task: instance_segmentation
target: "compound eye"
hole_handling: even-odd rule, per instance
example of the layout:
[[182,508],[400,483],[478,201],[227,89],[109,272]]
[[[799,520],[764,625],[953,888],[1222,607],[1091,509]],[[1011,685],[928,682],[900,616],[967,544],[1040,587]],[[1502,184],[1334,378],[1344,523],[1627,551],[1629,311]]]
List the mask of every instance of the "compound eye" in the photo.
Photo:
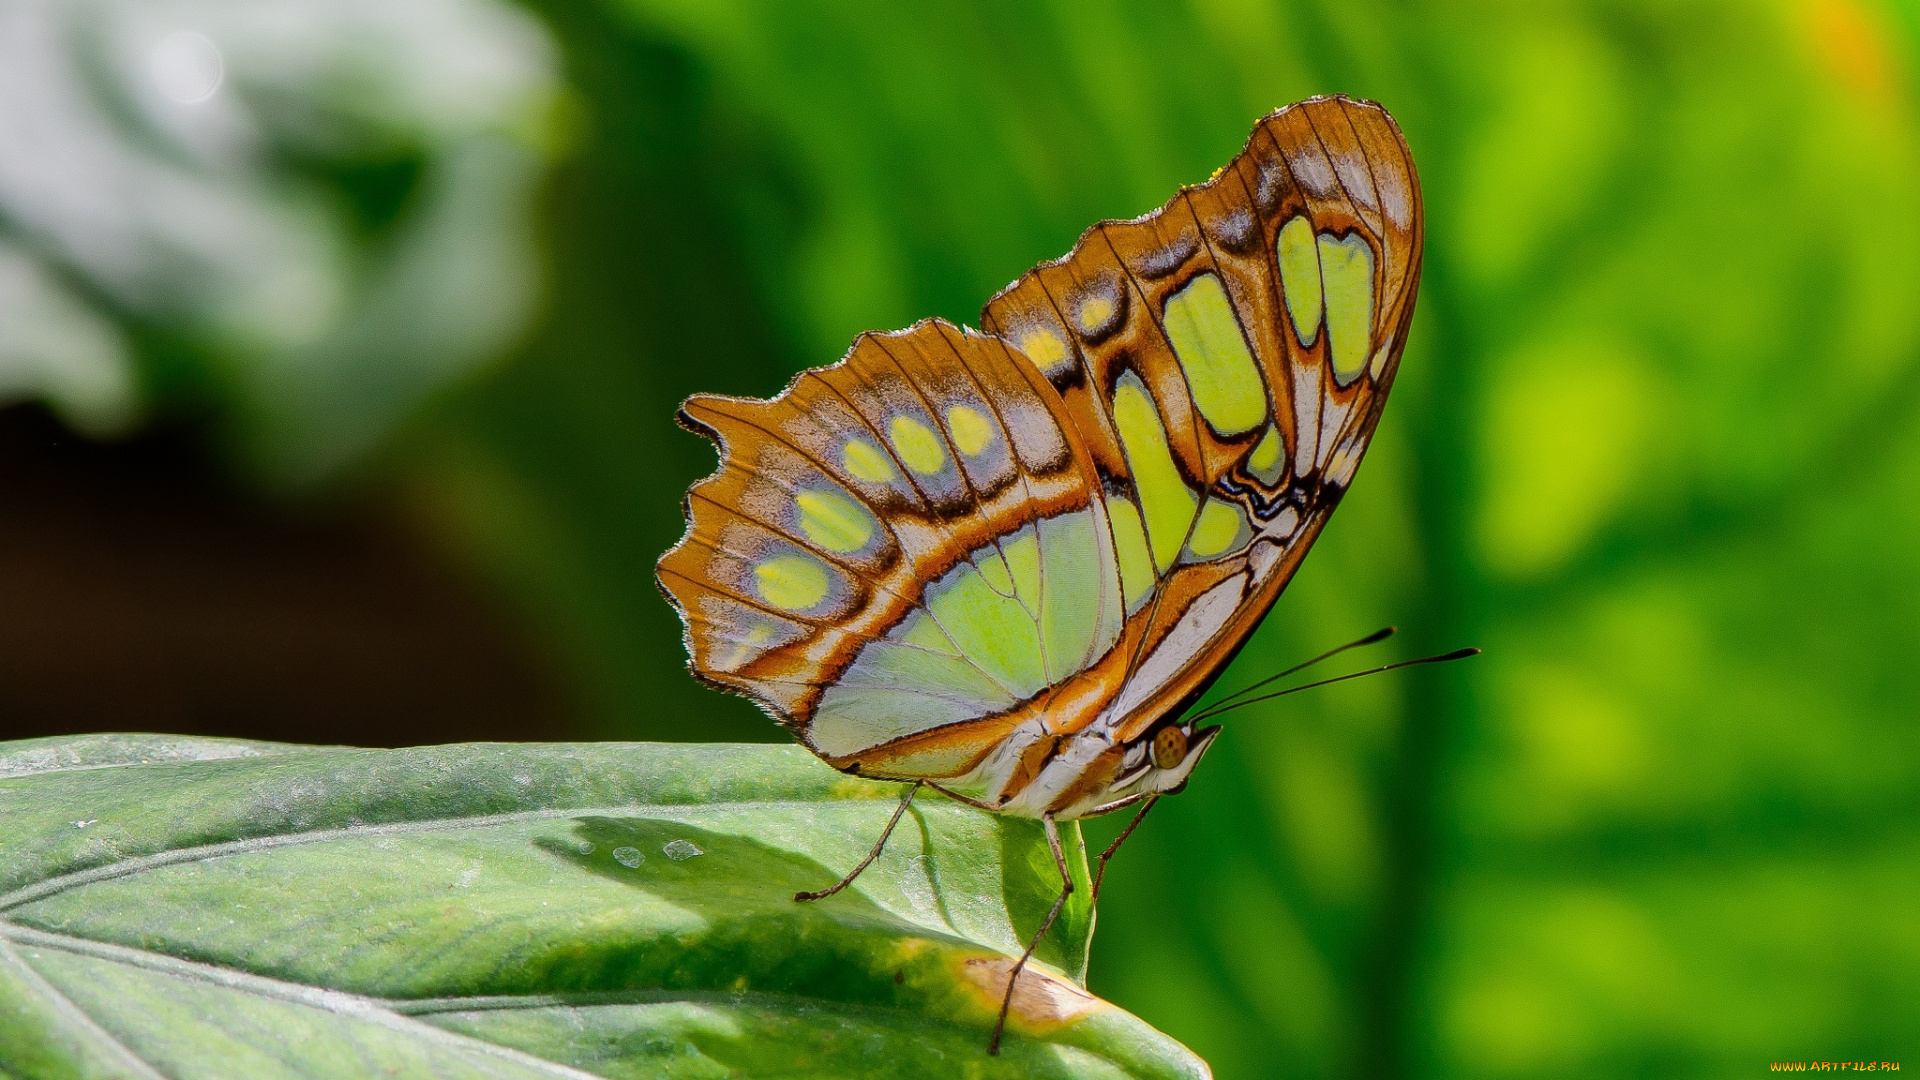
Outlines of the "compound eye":
[[1169,726],[1163,728],[1155,734],[1151,746],[1151,754],[1154,765],[1162,769],[1171,769],[1179,765],[1188,753],[1188,740],[1183,730],[1177,726]]

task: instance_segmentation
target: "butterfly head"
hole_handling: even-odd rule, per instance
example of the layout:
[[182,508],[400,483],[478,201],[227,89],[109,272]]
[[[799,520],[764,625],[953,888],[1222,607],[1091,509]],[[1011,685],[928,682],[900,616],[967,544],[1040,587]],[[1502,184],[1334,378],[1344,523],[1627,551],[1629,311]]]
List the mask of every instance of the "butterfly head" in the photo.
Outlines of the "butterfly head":
[[1153,727],[1124,747],[1120,776],[1108,788],[1109,795],[1119,798],[1130,798],[1153,794],[1170,794],[1183,789],[1193,771],[1221,730],[1219,726],[1198,727],[1190,722],[1184,724],[1169,720]]

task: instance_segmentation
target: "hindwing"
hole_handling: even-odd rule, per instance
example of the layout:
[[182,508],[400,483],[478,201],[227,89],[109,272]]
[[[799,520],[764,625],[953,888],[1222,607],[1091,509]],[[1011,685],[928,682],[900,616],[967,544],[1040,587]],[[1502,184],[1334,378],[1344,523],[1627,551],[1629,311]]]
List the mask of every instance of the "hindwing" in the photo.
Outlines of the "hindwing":
[[772,402],[699,395],[682,406],[681,421],[720,443],[723,467],[688,493],[688,535],[660,561],[659,580],[686,618],[694,670],[704,679],[750,695],[798,733],[811,749],[845,768],[865,760],[873,773],[954,776],[966,772],[1028,712],[1030,702],[1110,648],[1123,621],[1117,563],[1086,451],[1052,387],[999,340],[930,320],[901,333],[861,335],[841,364],[804,373]]

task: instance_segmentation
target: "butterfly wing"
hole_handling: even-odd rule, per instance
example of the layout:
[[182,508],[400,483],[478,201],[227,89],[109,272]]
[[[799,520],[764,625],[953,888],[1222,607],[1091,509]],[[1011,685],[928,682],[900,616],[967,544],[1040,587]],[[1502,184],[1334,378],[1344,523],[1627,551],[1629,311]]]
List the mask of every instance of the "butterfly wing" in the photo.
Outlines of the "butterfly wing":
[[1108,674],[1113,702],[1104,713],[1117,740],[1126,741],[1201,693],[1269,609],[1349,484],[1380,416],[1413,312],[1423,235],[1419,190],[1410,155],[1394,121],[1377,105],[1331,96],[1286,107],[1259,122],[1243,152],[1206,182],[1139,220],[1096,224],[1067,257],[1034,269],[988,303],[982,325],[1029,356],[1057,390],[1089,447],[1122,560],[1132,653]]
[[699,395],[682,407],[681,422],[719,442],[724,464],[688,494],[688,534],[660,560],[658,582],[683,615],[695,673],[754,699],[835,767],[878,777],[939,779],[993,802],[1009,800],[1031,782],[1065,738],[1099,723],[1123,743],[1201,692],[1271,606],[1354,475],[1395,372],[1418,277],[1422,225],[1417,184],[1399,130],[1378,106],[1330,97],[1287,107],[1260,122],[1243,152],[1213,178],[1138,221],[1094,225],[1069,255],[1026,274],[986,305],[981,335],[932,320],[895,334],[863,334],[840,364],[806,372],[771,402]]

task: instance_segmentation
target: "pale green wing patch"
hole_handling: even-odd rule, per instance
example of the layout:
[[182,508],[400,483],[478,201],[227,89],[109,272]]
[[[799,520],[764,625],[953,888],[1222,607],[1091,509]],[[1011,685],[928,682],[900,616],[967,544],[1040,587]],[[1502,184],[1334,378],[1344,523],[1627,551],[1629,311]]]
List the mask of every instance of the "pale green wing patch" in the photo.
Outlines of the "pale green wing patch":
[[1131,501],[1121,497],[1108,497],[1105,501],[1127,614],[1131,615],[1147,601],[1157,580],[1140,512]]
[[893,417],[889,426],[889,433],[899,457],[914,472],[924,477],[937,476],[946,468],[947,457],[941,438],[925,424],[911,416],[902,415]]
[[1305,216],[1296,216],[1287,221],[1280,230],[1276,243],[1276,255],[1286,307],[1291,317],[1297,338],[1303,347],[1311,348],[1318,337],[1323,311],[1322,275],[1319,252],[1312,224]]
[[1269,486],[1276,485],[1285,473],[1283,457],[1284,445],[1277,426],[1269,424],[1264,435],[1249,454],[1246,460],[1248,472]]
[[821,488],[800,491],[795,498],[801,530],[809,540],[826,550],[838,554],[850,554],[864,549],[877,531],[877,525],[870,511],[838,488]]
[[1156,569],[1161,572],[1174,565],[1200,502],[1182,477],[1173,458],[1158,408],[1140,377],[1130,371],[1120,378],[1114,397],[1114,418],[1140,500],[1144,525]]
[[969,558],[992,588],[1003,595],[1017,599],[1032,617],[1037,617],[1041,606],[1042,574],[1039,539],[1033,526],[1024,526],[1019,530],[998,539],[994,544],[972,553]]
[[1268,417],[1265,387],[1229,296],[1218,274],[1207,273],[1199,275],[1167,300],[1164,311],[1165,334],[1191,390],[1195,406],[1212,429],[1226,437],[1250,432]]
[[1090,509],[1046,518],[976,552],[927,589],[924,610],[907,618],[886,639],[865,644],[839,680],[824,691],[808,734],[811,746],[838,757],[945,725],[1001,713],[1087,667],[1117,641],[1124,614],[1118,560],[1110,544],[1103,542],[1100,518]]
[[853,688],[910,690],[932,693],[981,705],[984,711],[998,711],[1012,706],[1016,700],[1009,691],[964,657],[939,653],[901,642],[883,639],[864,646],[859,657],[829,692]]
[[1016,596],[998,590],[976,566],[965,561],[928,589],[924,606],[961,651],[964,656],[1023,699],[1048,685],[1037,623]]
[[788,611],[803,611],[816,607],[828,594],[832,585],[827,570],[818,560],[808,555],[796,553],[772,557],[752,567],[755,591],[762,599],[775,607]]
[[834,758],[849,755],[913,734],[986,715],[990,712],[973,699],[945,697],[919,689],[850,687],[842,683],[829,687],[807,732],[807,742],[818,752]]
[[1236,552],[1245,546],[1252,538],[1251,526],[1242,508],[1235,503],[1210,497],[1201,509],[1188,540],[1187,551],[1192,558],[1203,561],[1221,558]]
[[1372,250],[1364,237],[1355,232],[1342,240],[1323,234],[1318,237],[1319,258],[1323,283],[1332,369],[1336,383],[1342,386],[1350,385],[1368,366],[1371,357],[1369,341],[1373,314],[1374,261]]
[[1041,521],[1045,589],[1041,613],[1041,637],[1049,671],[1055,683],[1086,668],[1093,659],[1110,647],[1119,629],[1118,619],[1102,619],[1103,612],[1118,610],[1119,604],[1110,602],[1114,590],[1112,558],[1102,550],[1094,512],[1085,510]]

